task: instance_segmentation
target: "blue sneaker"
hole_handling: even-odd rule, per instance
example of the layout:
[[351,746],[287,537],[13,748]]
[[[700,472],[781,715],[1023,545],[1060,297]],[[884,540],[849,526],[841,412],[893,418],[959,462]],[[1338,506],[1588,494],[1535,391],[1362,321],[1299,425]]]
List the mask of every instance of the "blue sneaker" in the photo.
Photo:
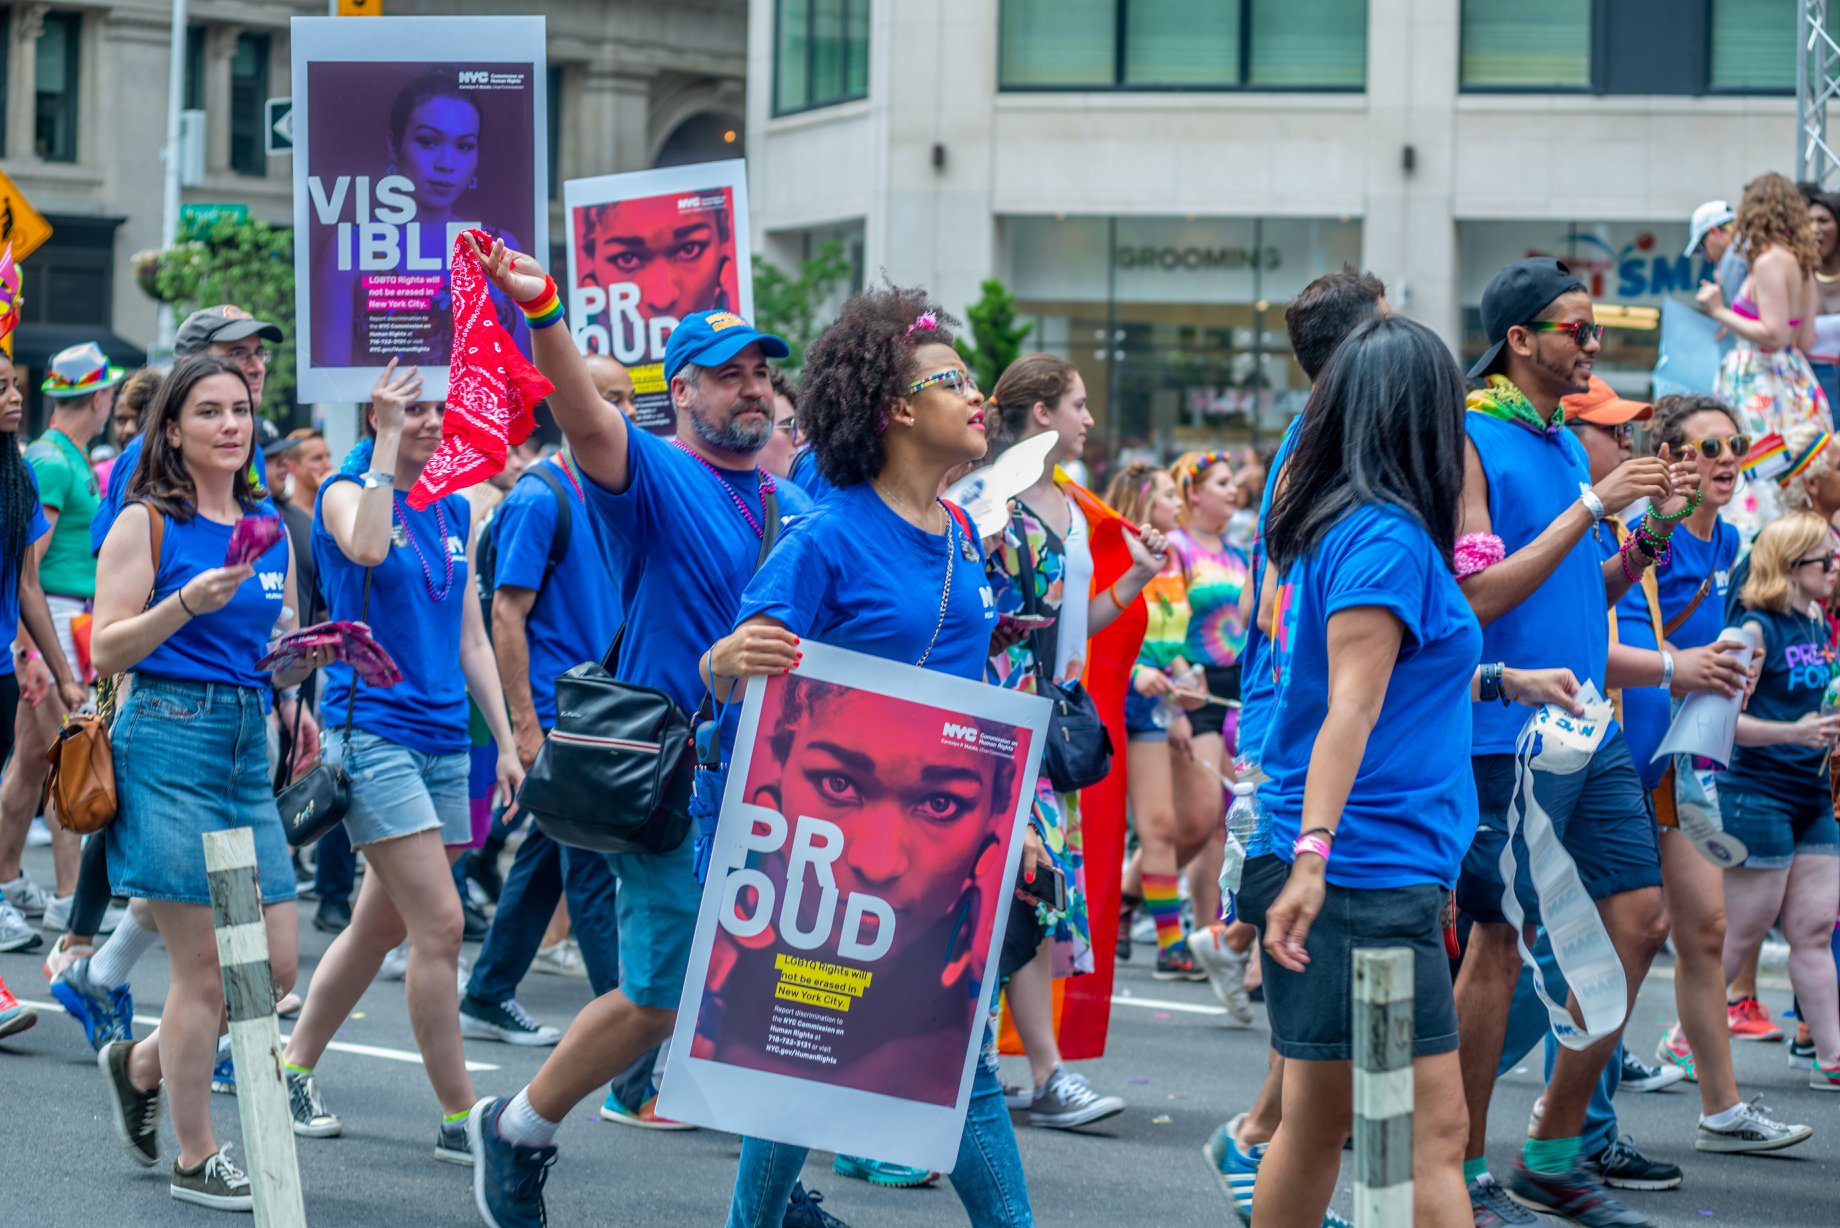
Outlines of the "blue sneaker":
[[816,1191],[807,1191],[801,1182],[795,1182],[782,1222],[782,1228],[850,1228],[844,1222],[822,1210],[819,1205],[823,1200],[822,1194]]
[[833,1161],[833,1172],[840,1176],[868,1181],[872,1184],[890,1188],[910,1188],[930,1185],[937,1180],[938,1174],[930,1169],[911,1167],[864,1157],[847,1156],[838,1154]]
[[237,1091],[233,1054],[225,1050],[220,1055],[213,1069],[211,1084],[211,1090],[215,1093],[235,1095]]
[[498,1118],[509,1101],[502,1097],[480,1099],[467,1118],[467,1134],[474,1161],[473,1180],[476,1207],[488,1228],[544,1228],[547,1222],[542,1194],[548,1171],[557,1156],[557,1147],[524,1147],[510,1143],[497,1133]]
[[[1237,1143],[1237,1136],[1245,1115],[1241,1114],[1215,1130],[1203,1147],[1203,1153],[1212,1172],[1231,1201],[1236,1215],[1242,1224],[1250,1226],[1253,1193],[1258,1170],[1269,1144],[1255,1145],[1249,1152],[1241,1150]],[[1325,1212],[1322,1222],[1323,1228],[1353,1228],[1352,1223],[1332,1210]]]
[[50,983],[50,993],[82,1026],[93,1050],[99,1052],[111,1042],[133,1040],[133,1009],[131,991],[126,984],[112,990],[100,986],[89,977],[90,959],[77,960],[55,976]]

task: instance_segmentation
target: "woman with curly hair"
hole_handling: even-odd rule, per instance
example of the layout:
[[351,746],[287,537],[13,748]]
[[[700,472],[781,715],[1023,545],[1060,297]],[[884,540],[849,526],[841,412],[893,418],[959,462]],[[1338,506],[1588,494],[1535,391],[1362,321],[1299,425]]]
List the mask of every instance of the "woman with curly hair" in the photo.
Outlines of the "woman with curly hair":
[[[1789,424],[1813,420],[1832,430],[1832,411],[1805,355],[1814,344],[1819,301],[1815,274],[1819,261],[1807,204],[1789,179],[1771,171],[1747,184],[1735,221],[1736,239],[1750,259],[1750,272],[1729,308],[1716,285],[1702,285],[1697,297],[1702,308],[1738,340],[1723,360],[1713,389],[1717,399],[1734,408],[1745,431],[1753,438],[1781,434]],[[1750,537],[1780,509],[1775,490],[1759,483],[1733,504],[1727,515]]]
[[[719,701],[739,691],[744,676],[785,674],[797,664],[801,638],[973,680],[984,678],[997,613],[990,599],[982,544],[961,513],[938,497],[948,473],[986,452],[985,400],[946,331],[950,321],[917,289],[886,287],[855,295],[809,351],[800,394],[800,426],[835,493],[792,527],[745,589],[733,631],[706,654],[702,669]],[[952,1180],[973,1225],[1024,1228],[1034,1223],[1021,1163],[996,1071],[995,1032],[987,1031]],[[781,1223],[808,1151],[803,1147],[749,1137],[743,1144],[728,1222],[731,1228],[776,1228]],[[1021,864],[1030,878],[1041,855],[1040,835],[1030,828]],[[839,1156],[839,1171],[873,1162]]]

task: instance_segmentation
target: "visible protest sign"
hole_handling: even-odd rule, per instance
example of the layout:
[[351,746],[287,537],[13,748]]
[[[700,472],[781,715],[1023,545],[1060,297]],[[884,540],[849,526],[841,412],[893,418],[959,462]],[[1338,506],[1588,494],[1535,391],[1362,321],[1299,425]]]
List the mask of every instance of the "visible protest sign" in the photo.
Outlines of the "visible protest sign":
[[[429,17],[353,22],[330,18],[295,18],[292,27],[295,255],[300,397],[307,401],[362,401],[391,357],[421,369],[428,399],[445,399],[452,338],[449,260],[457,233],[473,226],[488,230],[516,249],[541,253],[547,249],[546,56],[542,17]],[[517,305],[495,294],[499,320],[527,354],[529,334]]]
[[659,1109],[664,1116],[738,1133],[942,1170],[953,1167],[994,987],[997,951],[1012,896],[1049,706],[1038,698],[806,642],[797,673],[749,683]]

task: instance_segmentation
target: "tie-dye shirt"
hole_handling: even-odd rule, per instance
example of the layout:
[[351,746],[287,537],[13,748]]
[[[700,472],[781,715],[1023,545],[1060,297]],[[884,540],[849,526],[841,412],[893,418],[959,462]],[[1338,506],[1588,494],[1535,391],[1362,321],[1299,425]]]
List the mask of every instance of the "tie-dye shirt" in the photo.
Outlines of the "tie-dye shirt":
[[1178,660],[1185,660],[1191,616],[1186,572],[1180,558],[1173,553],[1165,567],[1144,589],[1142,594],[1148,608],[1148,624],[1138,659],[1138,664],[1166,672]]
[[1250,581],[1250,560],[1244,551],[1224,541],[1218,550],[1208,548],[1183,529],[1176,529],[1168,537],[1187,564],[1189,575],[1187,594],[1191,615],[1187,630],[1185,656],[1190,663],[1219,668],[1236,664],[1245,645],[1246,628],[1240,612],[1241,599]]

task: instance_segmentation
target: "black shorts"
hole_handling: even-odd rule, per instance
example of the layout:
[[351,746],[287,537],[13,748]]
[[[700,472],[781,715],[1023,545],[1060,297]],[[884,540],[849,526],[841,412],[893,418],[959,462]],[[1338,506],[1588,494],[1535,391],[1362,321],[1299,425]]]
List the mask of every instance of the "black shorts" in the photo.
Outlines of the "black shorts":
[[1451,974],[1443,942],[1440,914],[1447,892],[1440,886],[1425,884],[1379,889],[1351,889],[1328,884],[1322,911],[1312,924],[1305,945],[1311,961],[1302,973],[1292,972],[1273,959],[1264,959],[1264,984],[1274,1051],[1289,1060],[1346,1061],[1353,1059],[1352,960],[1356,948],[1404,948],[1412,951],[1414,964],[1414,1056],[1421,1057],[1456,1051],[1458,1033]]
[[[1205,672],[1208,693],[1216,699],[1239,701],[1241,691],[1241,665],[1237,663],[1224,667],[1206,667]],[[1211,734],[1224,736],[1224,727],[1229,718],[1236,710],[1217,704],[1208,704],[1188,714],[1192,733],[1196,736]]]

